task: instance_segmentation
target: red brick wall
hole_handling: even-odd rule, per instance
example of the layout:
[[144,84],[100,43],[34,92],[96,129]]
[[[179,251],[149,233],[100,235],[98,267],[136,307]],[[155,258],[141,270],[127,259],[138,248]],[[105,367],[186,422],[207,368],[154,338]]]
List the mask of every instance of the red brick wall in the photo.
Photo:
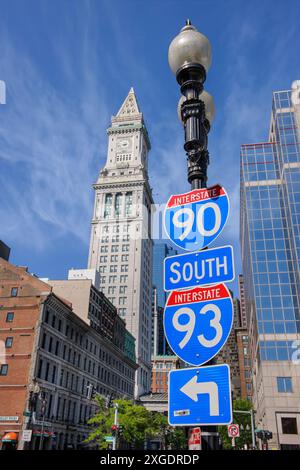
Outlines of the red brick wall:
[[[168,372],[163,370],[159,371],[153,370],[152,373],[152,378],[151,389],[152,393],[167,393],[168,391],[168,382],[167,380]],[[162,384],[157,384],[156,382],[157,380],[162,381]]]
[[[19,268],[1,259],[0,260],[0,332],[1,350],[3,354],[3,344],[8,336],[13,338],[13,344],[11,348],[5,349],[5,358],[1,357],[0,362],[8,364],[8,374],[5,376],[0,376],[0,416],[19,416],[18,422],[0,422],[0,439],[6,432],[10,430],[20,431],[23,420],[23,413],[26,407],[27,390],[37,322],[39,317],[40,305],[44,298],[43,294],[50,290],[48,286],[26,272],[23,268]],[[6,322],[7,312],[14,312],[14,318],[12,322]],[[11,287],[18,287],[18,293],[17,297],[11,297]]]

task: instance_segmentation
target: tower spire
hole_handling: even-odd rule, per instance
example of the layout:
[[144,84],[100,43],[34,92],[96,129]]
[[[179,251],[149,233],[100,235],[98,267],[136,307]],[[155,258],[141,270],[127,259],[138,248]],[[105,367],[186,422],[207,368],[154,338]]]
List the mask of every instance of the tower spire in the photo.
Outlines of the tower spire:
[[117,117],[123,117],[136,115],[140,114],[140,111],[136,97],[133,87],[131,87],[127,96],[121,106],[116,116]]

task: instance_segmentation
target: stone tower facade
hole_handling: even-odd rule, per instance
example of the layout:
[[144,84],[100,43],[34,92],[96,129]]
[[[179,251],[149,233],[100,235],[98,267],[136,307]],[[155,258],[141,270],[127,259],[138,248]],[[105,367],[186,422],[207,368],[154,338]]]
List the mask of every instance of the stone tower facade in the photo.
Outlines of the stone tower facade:
[[101,170],[95,186],[95,199],[91,233],[88,267],[98,269],[100,273],[100,288],[118,310],[118,314],[125,319],[127,328],[136,339],[136,355],[139,366],[136,377],[136,396],[149,391],[151,378],[151,309],[152,267],[151,210],[153,202],[148,176],[148,153],[150,149],[150,143],[142,114],[139,109],[134,90],[131,88],[117,115],[112,117],[111,125],[108,129],[108,148],[106,164]]

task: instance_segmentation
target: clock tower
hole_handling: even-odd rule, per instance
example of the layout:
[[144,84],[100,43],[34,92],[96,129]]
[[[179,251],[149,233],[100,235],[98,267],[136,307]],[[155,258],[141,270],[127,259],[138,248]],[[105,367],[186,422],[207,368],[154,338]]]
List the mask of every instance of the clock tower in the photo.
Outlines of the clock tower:
[[136,357],[139,367],[136,373],[136,396],[149,391],[151,378],[151,337],[152,267],[151,208],[153,201],[148,176],[148,153],[150,149],[150,143],[146,127],[133,89],[131,88],[117,115],[112,117],[111,125],[108,129],[108,144],[107,159],[94,186],[95,193],[94,214],[93,212],[88,267],[100,270],[100,288],[117,309],[119,314],[126,322],[126,327],[136,339]]

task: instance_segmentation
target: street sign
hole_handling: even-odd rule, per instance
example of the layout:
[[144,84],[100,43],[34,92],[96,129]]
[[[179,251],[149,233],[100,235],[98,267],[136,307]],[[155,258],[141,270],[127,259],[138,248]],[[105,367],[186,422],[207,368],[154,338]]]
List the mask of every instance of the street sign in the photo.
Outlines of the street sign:
[[114,437],[112,436],[105,436],[104,438],[106,442],[111,443],[114,441]]
[[173,426],[214,425],[223,425],[230,424],[232,420],[231,390],[230,385],[230,372],[228,364],[219,364],[221,365],[207,366],[199,368],[192,368],[172,370],[169,374],[169,411],[168,416],[169,424]]
[[237,424],[230,424],[228,427],[228,436],[232,438],[238,438],[239,436],[239,425]]
[[38,420],[36,420],[35,419],[34,424],[44,427],[51,427],[52,425],[52,423],[50,422]]
[[218,185],[208,188],[196,189],[185,194],[175,195],[171,196],[167,203],[164,213],[164,222],[165,230],[168,236],[173,243],[183,249],[191,251],[199,250],[207,246],[220,234],[226,223],[229,212],[229,201],[228,196],[224,188]]
[[18,421],[19,419],[19,417],[17,416],[0,416],[0,422],[5,421],[11,422],[12,421]]
[[201,450],[201,428],[199,427],[195,428],[192,428],[190,431],[190,435],[188,441],[188,446],[189,450]]
[[171,292],[168,298],[164,312],[164,329],[167,340],[174,353],[185,362],[198,366],[207,362],[213,358],[220,350],[226,342],[232,327],[233,319],[233,302],[229,291],[225,284],[219,284],[213,286],[203,287],[199,287],[189,290]]
[[222,282],[228,282],[234,280],[235,274],[234,267],[233,250],[232,246],[225,246],[201,251],[172,256],[165,258],[164,263],[164,291],[171,291],[177,289],[184,289],[203,285],[216,284]]
[[22,436],[22,440],[25,442],[31,442],[32,436],[32,430],[23,430]]

